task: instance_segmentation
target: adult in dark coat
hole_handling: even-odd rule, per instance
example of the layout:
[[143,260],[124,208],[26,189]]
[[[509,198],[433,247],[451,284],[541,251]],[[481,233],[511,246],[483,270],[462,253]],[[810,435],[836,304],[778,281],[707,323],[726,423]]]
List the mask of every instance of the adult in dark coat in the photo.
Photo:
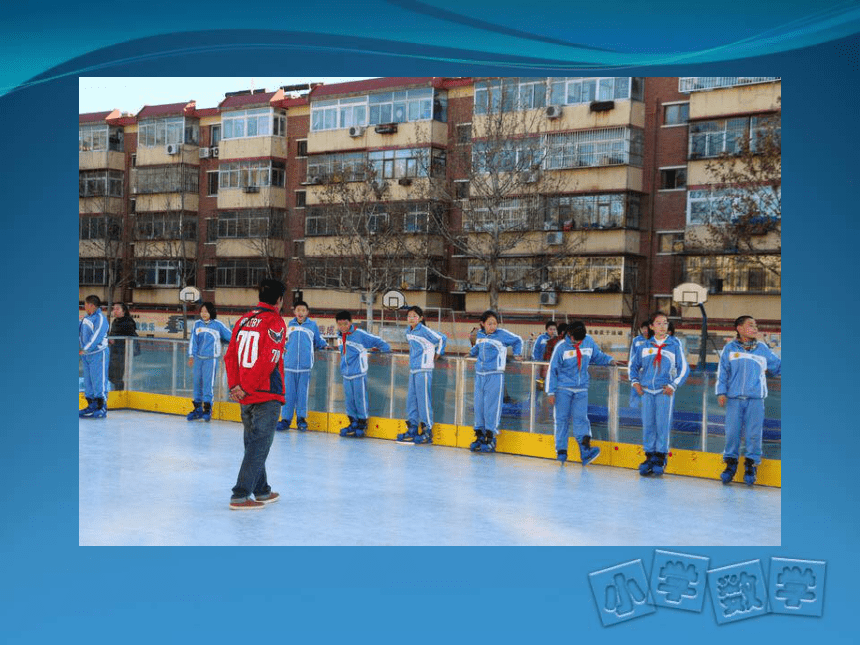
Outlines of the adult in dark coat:
[[[108,377],[111,382],[113,390],[125,390],[124,378],[126,341],[113,338],[109,340],[110,346],[110,357]],[[112,312],[113,321],[109,333],[109,337],[120,336],[138,336],[136,329],[136,323],[130,315],[128,306],[122,302],[118,302],[113,305]]]

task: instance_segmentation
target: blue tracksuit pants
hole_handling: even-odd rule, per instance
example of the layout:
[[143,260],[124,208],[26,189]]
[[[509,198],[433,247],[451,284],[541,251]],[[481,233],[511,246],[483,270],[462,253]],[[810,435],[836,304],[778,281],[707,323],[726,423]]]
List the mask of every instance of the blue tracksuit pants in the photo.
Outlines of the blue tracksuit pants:
[[762,430],[764,418],[764,399],[728,398],[726,403],[725,422],[726,445],[723,456],[739,458],[740,438],[742,430],[745,434],[745,456],[754,460],[757,465],[761,462],[762,450]]
[[570,426],[571,420],[573,424],[573,435],[579,442],[583,436],[591,435],[590,423],[587,416],[588,408],[588,390],[575,391],[566,389],[559,389],[556,393],[556,401],[554,409],[555,435],[555,443],[556,451],[567,450]]
[[497,435],[500,421],[504,388],[504,373],[476,374],[474,390],[474,413],[475,419],[474,428],[492,432]]
[[296,372],[286,371],[284,375],[285,391],[285,403],[282,407],[281,412],[281,418],[288,421],[292,420],[295,411],[297,418],[307,419],[308,395],[310,376],[310,371]]
[[368,419],[368,411],[367,375],[362,376],[349,379],[343,379],[346,410],[348,416],[357,419]]
[[108,383],[109,351],[106,349],[96,353],[81,356],[83,364],[85,397],[89,399],[100,398],[107,399]]
[[213,402],[213,397],[215,378],[217,371],[218,358],[208,358],[194,357],[194,361],[192,369],[193,385],[193,400],[211,403]]
[[426,428],[430,429],[433,425],[433,414],[431,394],[432,380],[432,371],[422,371],[410,374],[407,398],[407,423],[417,429],[419,422],[423,422]]
[[669,438],[672,421],[673,412],[674,394],[669,396],[662,393],[654,394],[650,393],[646,390],[641,398],[643,434],[643,449],[647,452],[669,453]]

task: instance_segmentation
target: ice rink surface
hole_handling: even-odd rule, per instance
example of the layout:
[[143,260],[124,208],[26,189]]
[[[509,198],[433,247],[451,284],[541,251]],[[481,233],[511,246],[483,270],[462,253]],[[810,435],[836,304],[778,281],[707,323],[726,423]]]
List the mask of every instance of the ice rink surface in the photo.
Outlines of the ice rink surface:
[[81,545],[629,545],[660,546],[727,545],[780,545],[781,490],[679,476],[641,478],[636,470],[572,463],[563,466],[552,460],[500,454],[485,455],[448,447],[402,445],[387,440],[342,438],[329,433],[277,433],[267,463],[269,482],[282,499],[257,511],[231,511],[227,506],[243,454],[242,425],[234,422],[187,422],[184,417],[119,409],[101,420],[84,419],[79,422],[79,539]]

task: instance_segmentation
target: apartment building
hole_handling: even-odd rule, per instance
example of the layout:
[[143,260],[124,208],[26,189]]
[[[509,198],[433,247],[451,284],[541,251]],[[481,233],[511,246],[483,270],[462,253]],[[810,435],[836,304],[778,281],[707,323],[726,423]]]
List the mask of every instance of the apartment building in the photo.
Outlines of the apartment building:
[[671,301],[672,287],[689,280],[709,288],[708,318],[725,322],[745,312],[779,325],[779,165],[744,173],[744,164],[768,158],[779,132],[779,78],[641,78],[637,77],[549,78],[378,78],[340,84],[227,93],[218,106],[201,110],[194,102],[145,107],[135,116],[111,112],[80,115],[80,296],[93,292],[161,310],[178,309],[177,289],[192,284],[224,308],[247,306],[261,277],[271,275],[285,280],[293,293],[313,302],[316,312],[381,306],[381,292],[400,289],[410,303],[477,314],[493,304],[509,315],[535,319],[561,312],[624,327],[658,307],[689,319],[697,312],[679,310]]

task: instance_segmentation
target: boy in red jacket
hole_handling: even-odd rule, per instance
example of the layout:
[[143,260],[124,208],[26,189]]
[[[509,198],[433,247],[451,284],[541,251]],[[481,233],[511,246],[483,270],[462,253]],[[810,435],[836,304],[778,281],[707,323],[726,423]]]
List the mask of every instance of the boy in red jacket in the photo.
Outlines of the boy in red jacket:
[[230,508],[234,510],[258,509],[279,498],[279,494],[271,490],[267,480],[265,464],[273,439],[281,407],[284,403],[283,356],[286,339],[286,327],[280,314],[286,287],[281,281],[264,278],[259,289],[259,303],[255,308],[241,317],[234,327],[232,337],[224,358],[231,400],[241,403],[241,414],[244,427],[244,456],[230,502]]

